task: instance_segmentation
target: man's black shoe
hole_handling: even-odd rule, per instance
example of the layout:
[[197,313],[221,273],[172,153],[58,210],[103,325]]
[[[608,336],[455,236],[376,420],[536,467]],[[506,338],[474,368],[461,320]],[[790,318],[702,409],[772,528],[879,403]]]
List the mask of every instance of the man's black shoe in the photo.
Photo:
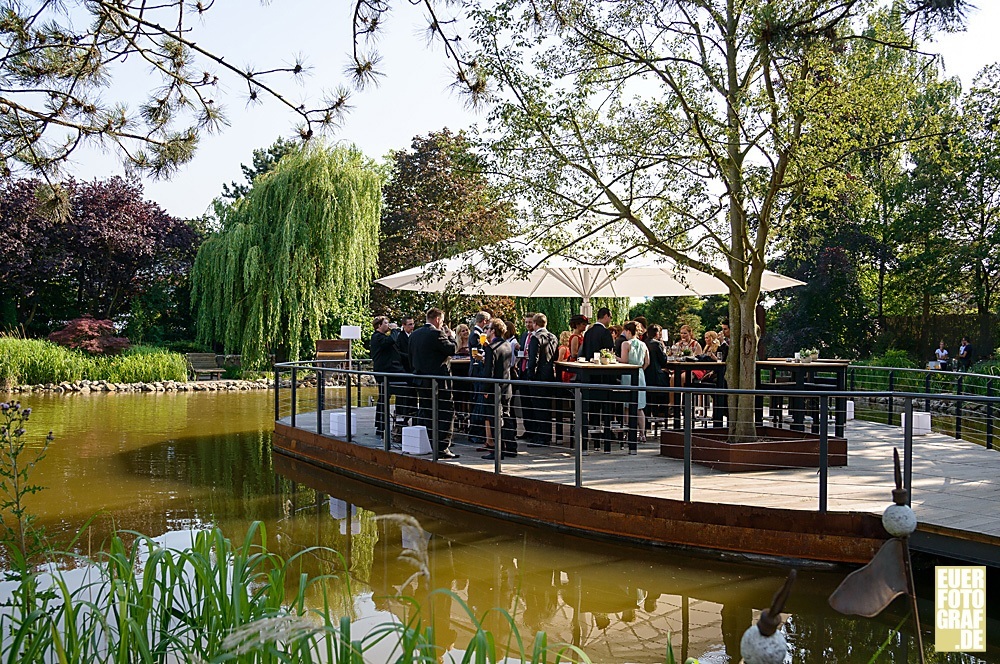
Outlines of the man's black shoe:
[[460,455],[454,453],[449,450],[443,450],[438,453],[438,459],[452,459],[459,458]]
[[[517,452],[502,452],[502,459],[512,458],[517,456]],[[482,456],[483,459],[490,460],[495,460],[495,453],[490,453]]]

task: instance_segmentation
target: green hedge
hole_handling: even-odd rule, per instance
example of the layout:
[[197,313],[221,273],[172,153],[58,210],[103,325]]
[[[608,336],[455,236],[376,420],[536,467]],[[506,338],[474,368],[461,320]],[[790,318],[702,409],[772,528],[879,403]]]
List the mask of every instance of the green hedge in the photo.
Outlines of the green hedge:
[[91,356],[82,352],[65,348],[44,340],[31,340],[6,337],[0,339],[0,387],[28,384],[71,382],[86,379],[124,383],[151,382],[168,380],[183,381],[187,379],[186,361],[183,355],[158,348],[146,346],[136,346],[119,355],[111,356]]

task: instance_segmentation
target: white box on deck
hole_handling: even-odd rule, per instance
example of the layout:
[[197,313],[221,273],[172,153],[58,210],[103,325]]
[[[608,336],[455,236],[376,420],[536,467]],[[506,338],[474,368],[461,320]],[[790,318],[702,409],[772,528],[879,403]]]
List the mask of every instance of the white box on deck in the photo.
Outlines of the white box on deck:
[[432,450],[430,445],[426,427],[424,426],[411,426],[402,428],[402,453],[418,455],[430,454]]
[[851,400],[846,401],[846,421],[855,420],[855,403]]
[[[931,433],[931,415],[927,412],[918,412],[913,413],[914,418],[913,423],[913,435],[926,435]],[[901,426],[905,431],[906,421],[906,417],[905,413],[901,415]]]
[[[335,412],[330,414],[330,434],[334,436],[343,436],[347,435],[347,416],[346,412]],[[352,436],[356,434],[357,428],[357,418],[355,413],[351,413],[351,428],[350,432]]]

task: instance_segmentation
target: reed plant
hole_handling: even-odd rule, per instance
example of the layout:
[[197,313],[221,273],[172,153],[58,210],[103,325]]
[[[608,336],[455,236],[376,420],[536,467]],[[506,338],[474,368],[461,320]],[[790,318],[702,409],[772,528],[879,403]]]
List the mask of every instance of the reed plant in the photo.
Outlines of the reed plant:
[[85,379],[126,383],[162,381],[166,380],[183,381],[187,378],[186,362],[183,355],[162,349],[146,346],[136,346],[118,355],[106,356],[90,356],[83,352],[62,347],[45,340],[25,339],[9,336],[0,336],[0,389],[9,388],[17,385],[73,382]]
[[[308,548],[286,560],[267,548],[265,526],[255,522],[241,543],[233,543],[217,528],[196,533],[190,546],[179,550],[164,547],[151,538],[135,533],[114,534],[105,552],[92,559],[76,558],[72,580],[53,562],[18,580],[14,592],[0,607],[0,660],[7,662],[235,662],[262,663],[281,662],[361,664],[372,647],[392,653],[392,660],[400,663],[440,661],[443,651],[416,603],[407,622],[391,621],[356,636],[349,618],[331,616],[327,575],[311,576],[300,572],[299,559],[317,552]],[[526,652],[512,617],[501,609],[510,632],[501,644],[456,596],[452,595],[468,613],[473,630],[463,662],[500,662],[506,655],[528,662],[589,661],[581,649],[565,645],[549,645],[544,633],[536,636],[533,650]],[[319,606],[306,605],[306,597],[317,584],[321,589]]]

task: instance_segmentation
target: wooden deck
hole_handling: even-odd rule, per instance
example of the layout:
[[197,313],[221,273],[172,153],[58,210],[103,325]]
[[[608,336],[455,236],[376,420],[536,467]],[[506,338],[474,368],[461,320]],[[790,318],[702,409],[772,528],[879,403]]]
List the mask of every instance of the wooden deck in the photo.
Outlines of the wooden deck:
[[[922,538],[933,540],[928,550],[947,553],[966,549],[980,552],[967,558],[983,562],[992,555],[1000,558],[1000,450],[987,450],[978,445],[937,434],[914,437],[913,484],[912,504],[921,523],[915,545]],[[828,504],[829,512],[880,515],[889,502],[892,485],[892,447],[903,448],[902,428],[855,420],[847,424],[848,466],[829,469]],[[815,469],[764,470],[755,472],[725,473],[694,465],[692,469],[692,504],[732,505],[816,513],[819,505],[819,476]],[[683,500],[683,461],[659,456],[658,444],[651,442],[640,446],[637,457],[616,449],[609,455],[593,451],[583,457],[583,487],[615,494],[678,501]],[[566,447],[527,447],[521,443],[519,457],[503,460],[503,475],[570,486],[574,485],[574,451]],[[486,460],[457,435],[453,450],[462,457],[441,464],[455,465],[493,475],[495,462]],[[356,408],[360,432],[351,442],[362,447],[381,449],[383,444],[373,433],[373,408]],[[315,412],[297,414],[296,429],[315,433]],[[938,551],[943,537],[959,547]]]

